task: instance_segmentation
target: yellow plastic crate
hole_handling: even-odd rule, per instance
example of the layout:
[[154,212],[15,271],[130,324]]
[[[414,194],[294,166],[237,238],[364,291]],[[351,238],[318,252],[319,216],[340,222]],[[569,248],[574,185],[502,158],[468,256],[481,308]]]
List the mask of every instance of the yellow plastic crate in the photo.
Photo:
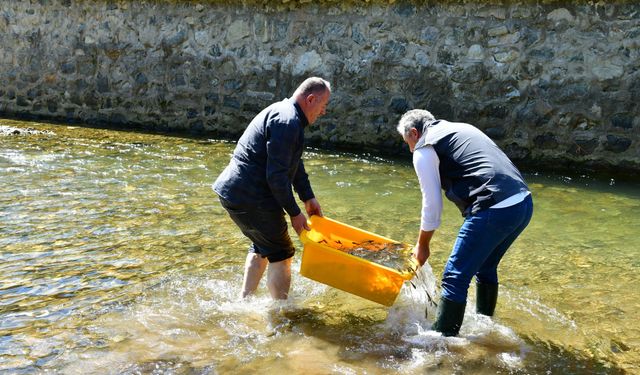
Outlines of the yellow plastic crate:
[[[309,231],[304,231],[299,235],[304,246],[301,264],[300,274],[314,280],[381,304],[387,306],[392,306],[405,280],[411,279],[414,273],[410,270],[402,271],[390,268],[344,252],[328,245],[337,243],[344,244],[361,243],[367,241],[372,241],[378,243],[400,243],[393,240],[339,222],[325,217],[313,216],[309,219]],[[417,261],[412,257],[413,261],[412,270],[417,268]]]

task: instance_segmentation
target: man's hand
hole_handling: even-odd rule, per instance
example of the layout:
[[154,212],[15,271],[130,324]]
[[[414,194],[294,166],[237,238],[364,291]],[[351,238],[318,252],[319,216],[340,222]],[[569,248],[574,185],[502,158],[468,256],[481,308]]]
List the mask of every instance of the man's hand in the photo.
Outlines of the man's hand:
[[430,250],[428,245],[426,246],[421,246],[418,244],[416,244],[413,250],[413,256],[415,257],[421,267],[426,262],[430,255]]
[[319,203],[316,199],[315,197],[304,202],[306,211],[308,215],[308,216],[317,215],[321,217],[323,216],[320,204]]
[[301,213],[295,216],[290,216],[290,218],[291,224],[294,229],[299,236],[303,230],[310,230],[310,229],[307,224],[307,219],[303,213],[301,211]]
[[413,255],[421,266],[426,262],[430,255],[430,242],[434,231],[425,231],[421,230],[418,240],[413,250]]

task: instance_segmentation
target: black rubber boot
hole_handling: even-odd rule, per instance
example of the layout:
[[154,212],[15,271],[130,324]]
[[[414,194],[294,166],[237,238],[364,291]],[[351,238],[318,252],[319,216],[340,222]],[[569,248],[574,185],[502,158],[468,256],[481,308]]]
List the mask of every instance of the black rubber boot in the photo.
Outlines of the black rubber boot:
[[477,282],[476,285],[476,313],[488,316],[493,316],[495,309],[497,301],[498,293],[498,284],[486,284]]
[[449,300],[444,297],[441,297],[438,307],[436,320],[432,327],[433,330],[441,332],[443,336],[457,336],[459,332],[464,316],[466,303],[459,303]]

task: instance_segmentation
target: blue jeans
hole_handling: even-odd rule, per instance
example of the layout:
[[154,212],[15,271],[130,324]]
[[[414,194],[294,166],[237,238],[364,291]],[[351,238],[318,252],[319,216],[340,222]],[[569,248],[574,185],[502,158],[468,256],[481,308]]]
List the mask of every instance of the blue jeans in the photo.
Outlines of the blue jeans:
[[442,296],[454,302],[465,303],[470,282],[474,274],[478,283],[493,284],[498,284],[497,267],[504,254],[529,223],[533,212],[533,202],[530,194],[522,202],[510,207],[494,209],[485,209],[472,216],[466,218],[459,231],[458,236],[444,270],[442,281]]

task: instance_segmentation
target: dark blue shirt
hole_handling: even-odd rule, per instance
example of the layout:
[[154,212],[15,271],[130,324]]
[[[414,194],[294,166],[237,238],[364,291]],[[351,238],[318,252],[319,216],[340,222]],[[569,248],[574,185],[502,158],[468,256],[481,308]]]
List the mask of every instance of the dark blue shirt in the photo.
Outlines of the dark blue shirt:
[[301,211],[295,200],[292,189],[292,185],[301,200],[305,201],[315,197],[301,158],[304,146],[304,129],[308,124],[308,120],[294,99],[286,99],[271,105],[259,113],[251,122],[239,140],[229,164],[213,184],[214,191],[227,202],[243,207],[270,210],[284,210],[291,216],[299,215]]

